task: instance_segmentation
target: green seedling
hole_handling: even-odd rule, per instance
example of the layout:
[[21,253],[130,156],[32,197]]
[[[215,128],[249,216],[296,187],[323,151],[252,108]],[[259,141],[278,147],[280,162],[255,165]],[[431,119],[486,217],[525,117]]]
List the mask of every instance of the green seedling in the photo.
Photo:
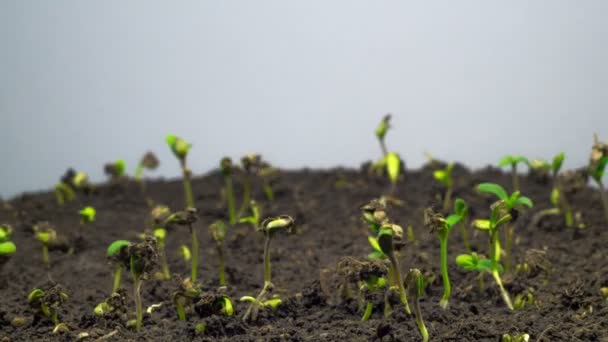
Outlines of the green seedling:
[[365,321],[370,318],[374,308],[373,298],[373,294],[379,291],[385,290],[384,301],[384,313],[385,317],[389,316],[391,312],[388,287],[385,277],[389,271],[384,262],[379,260],[360,261],[352,257],[343,257],[338,264],[337,271],[342,280],[340,287],[340,295],[343,300],[348,300],[353,298],[351,284],[355,283],[359,291],[357,296],[359,309],[363,314],[361,321]]
[[[127,305],[126,294],[125,290],[121,288],[117,291],[111,294],[105,301],[100,303],[96,305],[93,311],[94,315],[100,318],[105,317],[111,318],[113,316],[121,316],[125,317],[127,312]],[[126,321],[126,318],[120,320]]]
[[171,134],[166,136],[166,141],[174,155],[178,158],[183,175],[183,183],[185,198],[186,207],[190,208],[194,207],[194,202],[190,180],[191,176],[191,170],[187,166],[186,159],[189,151],[192,145],[181,138]]
[[433,171],[433,175],[435,179],[445,186],[445,193],[443,197],[443,210],[447,212],[450,209],[451,199],[453,191],[453,185],[452,172],[454,164],[449,162],[445,168],[445,169]]
[[161,272],[156,274],[156,279],[169,280],[171,276],[167,262],[166,251],[166,240],[167,232],[163,225],[164,222],[168,219],[171,214],[170,210],[167,206],[161,205],[157,205],[151,210],[150,215],[153,226],[153,235],[156,239],[158,252],[161,265]]
[[224,193],[226,197],[228,208],[228,212],[229,224],[232,225],[236,224],[237,220],[237,216],[235,204],[234,191],[233,181],[232,179],[233,167],[231,159],[227,157],[223,157],[220,163],[220,169],[223,176],[225,182]]
[[172,214],[168,217],[164,225],[175,224],[183,226],[188,226],[191,236],[192,241],[191,252],[191,281],[195,284],[197,280],[198,268],[198,261],[199,243],[196,230],[193,225],[198,219],[197,210],[194,208],[188,208],[184,211],[179,211]]
[[47,268],[50,267],[49,246],[57,242],[57,234],[53,226],[46,222],[42,222],[34,226],[34,230],[36,239],[41,242],[42,246],[42,260],[44,264]]
[[384,222],[380,228],[378,234],[378,243],[382,251],[387,257],[390,262],[391,266],[389,271],[393,278],[392,284],[396,283],[398,290],[401,302],[404,306],[407,313],[412,314],[409,306],[398,260],[395,255],[395,246],[394,239],[396,238],[400,240],[404,230],[398,225],[387,222]]
[[394,195],[401,171],[401,160],[399,154],[395,152],[391,152],[377,162],[372,165],[372,170],[376,172],[376,174],[381,174],[383,169],[385,170],[391,184],[390,193],[391,196]]
[[262,179],[263,185],[263,189],[265,196],[268,201],[272,201],[275,199],[275,195],[274,191],[272,187],[272,183],[274,182],[278,175],[278,170],[268,165],[263,163],[264,166],[259,170],[259,175]]
[[192,254],[189,247],[186,245],[182,245],[184,244],[180,245],[178,253],[184,260],[184,262],[189,263],[191,262]]
[[504,270],[503,266],[499,262],[492,259],[485,258],[478,256],[474,251],[469,254],[462,254],[457,256],[456,261],[458,266],[467,271],[474,271],[482,273],[488,272],[493,276],[500,291],[503,299],[511,311],[514,310],[508,292],[504,288],[500,275]]
[[217,254],[218,254],[218,262],[219,280],[220,286],[226,286],[225,273],[225,264],[223,246],[227,228],[224,222],[219,219],[209,226],[209,231],[210,235],[215,242]]
[[58,285],[54,285],[47,289],[43,289],[37,288],[30,292],[28,296],[28,304],[34,309],[37,316],[43,318],[49,318],[55,325],[59,325],[59,311],[61,307],[68,298],[67,293]]
[[[503,334],[501,338],[501,342],[529,342],[530,338],[530,335],[526,333],[521,333],[519,334],[512,334],[514,335],[508,334]],[[540,342],[540,339],[536,340]]]
[[600,293],[602,297],[602,299],[603,297],[608,305],[608,287],[603,287],[601,288],[600,289]]
[[[234,308],[231,298],[225,295],[226,287],[220,287],[213,293],[202,293],[198,296],[199,300],[194,307],[199,317],[204,318],[213,315],[221,315],[231,317],[234,313]],[[276,307],[276,305],[269,305]]]
[[461,216],[457,214],[452,214],[445,218],[440,214],[434,212],[430,208],[425,210],[425,226],[430,229],[431,232],[437,232],[440,242],[440,254],[441,272],[444,290],[440,302],[440,306],[444,309],[446,309],[448,305],[451,292],[451,286],[448,273],[448,250],[447,246],[449,233],[451,232],[452,228],[462,220]]
[[123,264],[124,267],[129,269],[133,279],[134,295],[136,310],[136,317],[134,326],[137,331],[141,330],[143,315],[143,305],[141,295],[141,287],[144,279],[146,279],[156,265],[157,253],[156,240],[149,236],[145,241],[138,243],[120,247],[120,252],[115,254]]
[[124,178],[125,176],[126,164],[124,160],[123,159],[119,159],[115,161],[110,163],[105,164],[104,169],[105,174],[109,176],[112,181],[116,181]]
[[261,214],[260,213],[260,208],[255,200],[251,200],[249,206],[251,212],[250,216],[244,217],[239,218],[239,223],[242,223],[249,224],[253,227],[257,229],[259,226]]
[[84,235],[85,227],[93,222],[94,222],[96,215],[96,209],[90,206],[87,206],[85,207],[79,211],[80,222],[79,227],[79,237],[83,237]]
[[60,206],[64,206],[65,202],[70,202],[74,200],[76,196],[76,195],[73,189],[67,184],[61,181],[55,185],[54,190],[57,202]]
[[244,171],[243,184],[243,193],[242,202],[238,212],[237,216],[240,220],[249,207],[251,202],[251,179],[253,175],[258,175],[263,166],[262,160],[260,155],[256,154],[248,154],[241,158],[241,165]]
[[574,226],[574,218],[571,207],[566,195],[566,189],[571,187],[569,183],[572,183],[572,173],[559,174],[565,155],[563,151],[554,157],[551,163],[544,162],[546,165],[547,174],[550,171],[553,179],[553,187],[550,196],[550,201],[554,207],[542,210],[541,210],[535,214],[531,221],[530,226],[535,226],[544,217],[550,215],[563,215],[568,228]]
[[513,305],[515,310],[523,310],[526,306],[533,305],[535,304],[534,295],[534,289],[532,288],[528,288],[527,290],[523,292],[516,295],[513,300]]
[[368,236],[368,241],[373,250],[367,257],[371,259],[386,259],[387,257],[380,247],[377,240],[377,236],[380,230],[380,227],[386,222],[388,222],[388,218],[385,200],[381,198],[382,199],[373,199],[367,204],[360,207],[362,214],[363,221],[368,224],[372,234]]
[[551,164],[544,160],[540,159],[534,159],[528,161],[528,166],[531,174],[535,176],[536,178],[540,180],[544,180],[548,179],[551,169]]
[[471,252],[471,247],[468,236],[468,225],[467,225],[469,214],[469,208],[466,202],[462,198],[457,198],[454,202],[454,213],[458,215],[462,218],[460,221],[461,231],[463,243],[467,251]]
[[490,183],[482,183],[477,186],[477,190],[482,193],[492,194],[498,197],[499,201],[493,204],[491,208],[491,216],[490,220],[475,220],[473,223],[476,228],[487,231],[491,238],[491,242],[492,250],[491,254],[492,259],[498,262],[502,251],[500,245],[498,233],[498,229],[502,224],[507,224],[506,239],[506,243],[504,251],[506,256],[506,269],[510,271],[511,257],[511,247],[514,229],[510,223],[518,217],[519,212],[518,210],[524,207],[533,208],[533,203],[528,197],[522,196],[519,191],[514,191],[511,195],[507,195],[506,191],[498,184]]
[[428,331],[424,323],[420,306],[419,300],[424,294],[424,290],[425,286],[424,278],[420,270],[416,269],[411,269],[406,276],[405,283],[407,287],[413,294],[414,301],[413,302],[414,308],[414,312],[416,319],[416,324],[420,333],[423,342],[428,342],[429,338]]
[[186,312],[185,308],[190,306],[194,299],[200,295],[202,291],[199,286],[195,286],[189,278],[185,278],[180,284],[179,289],[172,294],[172,300],[176,308],[179,320],[184,321],[186,320]]
[[390,125],[391,115],[390,113],[385,115],[377,127],[375,131],[376,137],[377,137],[380,144],[381,149],[383,157],[385,157],[388,155],[388,151],[385,142],[385,138],[386,134],[391,126]]
[[605,170],[608,163],[608,145],[599,141],[597,135],[594,135],[594,142],[590,159],[589,168],[589,173],[591,177],[596,183],[598,186],[606,220],[608,223],[608,194],[602,180],[605,174]]
[[[258,231],[264,234],[265,238],[264,251],[264,285],[260,293],[252,301],[248,297],[242,300],[251,302],[249,307],[243,317],[244,321],[252,320],[255,321],[259,310],[268,299],[266,295],[273,292],[274,286],[271,280],[270,247],[270,243],[273,236],[280,231],[290,232],[294,225],[294,219],[287,215],[280,215],[282,216],[265,219],[258,228]],[[278,305],[279,302],[275,301]]]
[[9,224],[0,225],[0,271],[3,266],[16,252],[16,245],[10,240],[10,236],[12,233],[12,228]]
[[126,253],[127,253],[127,249],[131,244],[131,242],[124,240],[116,240],[109,245],[107,249],[106,256],[111,263],[115,264],[115,269],[113,277],[114,280],[113,283],[112,293],[115,293],[119,290],[121,282],[121,277],[124,265],[123,259],[124,260],[127,258]]
[[142,158],[138,164],[135,173],[135,180],[143,184],[143,173],[144,169],[155,170],[159,165],[159,160],[153,152],[148,151]]
[[511,170],[512,178],[513,191],[519,191],[519,182],[517,172],[517,165],[521,163],[528,164],[528,160],[526,157],[522,156],[507,155],[502,158],[499,162],[499,166],[502,167],[510,166]]

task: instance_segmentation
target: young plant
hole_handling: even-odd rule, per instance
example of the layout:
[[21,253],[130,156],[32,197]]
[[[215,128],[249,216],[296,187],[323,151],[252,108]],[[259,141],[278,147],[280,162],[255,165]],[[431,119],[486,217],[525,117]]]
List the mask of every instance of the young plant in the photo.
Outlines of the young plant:
[[179,320],[184,321],[186,320],[186,313],[185,308],[191,304],[195,298],[196,298],[200,295],[202,291],[199,286],[195,286],[189,278],[185,278],[180,284],[179,289],[172,294],[172,301],[176,308]]
[[87,206],[85,207],[79,211],[80,222],[79,227],[79,236],[82,237],[84,236],[84,231],[85,226],[90,224],[95,221],[96,213],[96,209],[90,206]]
[[263,184],[263,189],[265,196],[268,201],[273,201],[275,198],[275,194],[272,186],[276,179],[279,173],[277,169],[267,164],[262,162],[262,167],[259,171],[259,175],[262,180]]
[[251,202],[251,179],[253,175],[259,174],[259,173],[263,166],[260,155],[256,154],[248,154],[241,158],[241,164],[244,171],[243,182],[243,193],[242,202],[237,215],[238,218],[241,219],[248,208]]
[[10,236],[12,233],[12,226],[5,224],[0,226],[0,272],[3,266],[16,252],[16,245],[10,240]]
[[420,333],[423,342],[428,342],[429,338],[428,331],[424,323],[420,306],[419,302],[424,293],[425,284],[423,274],[417,269],[411,269],[406,276],[405,283],[408,289],[411,289],[414,299],[413,303],[414,307],[414,311],[416,319],[416,324]]
[[57,234],[53,226],[46,222],[42,222],[34,226],[34,230],[36,239],[41,242],[42,246],[42,260],[44,264],[47,268],[50,267],[49,246],[57,242]]
[[457,198],[454,202],[454,213],[458,215],[462,218],[460,221],[461,231],[463,243],[467,251],[471,252],[471,246],[468,237],[468,225],[467,225],[469,214],[469,208],[466,202],[462,198]]
[[368,224],[372,234],[368,236],[368,241],[373,250],[367,257],[371,259],[386,259],[387,257],[378,244],[377,237],[381,227],[386,222],[388,222],[387,210],[385,200],[381,198],[382,199],[373,199],[367,204],[360,207],[362,214],[363,221]]
[[94,315],[101,318],[105,318],[112,321],[115,320],[126,323],[128,320],[127,312],[128,313],[126,290],[121,288],[117,291],[111,294],[105,301],[100,303],[96,305],[93,311]]
[[511,170],[512,178],[513,191],[519,191],[519,182],[517,172],[517,165],[521,163],[528,164],[528,160],[526,157],[517,155],[518,156],[511,155],[507,155],[502,158],[499,162],[499,166],[502,167],[510,166]]
[[219,219],[209,226],[209,231],[210,235],[215,242],[217,251],[219,264],[218,268],[219,274],[219,280],[220,286],[226,286],[225,273],[225,264],[223,246],[227,228],[224,222]]
[[[514,229],[511,223],[518,217],[519,212],[518,210],[524,207],[533,208],[533,203],[528,197],[522,196],[519,191],[515,191],[509,196],[506,192],[500,185],[492,183],[482,183],[477,186],[478,191],[484,193],[493,194],[498,197],[499,201],[493,204],[491,208],[492,210],[490,220],[475,220],[474,225],[481,230],[486,230],[490,233],[493,251],[491,254],[493,260],[498,261],[500,260],[501,249],[498,234],[498,229],[500,225],[507,224],[506,243],[506,247],[504,251],[506,256],[506,266],[507,272],[510,268],[511,260],[511,247]],[[488,230],[484,227],[490,227]]]
[[608,194],[602,180],[605,174],[605,170],[608,163],[608,145],[599,141],[597,136],[595,134],[589,166],[589,173],[598,186],[606,220],[608,223]]
[[37,288],[30,292],[28,296],[28,303],[35,311],[36,316],[42,318],[49,318],[57,327],[59,324],[59,311],[64,302],[68,299],[68,296],[64,290],[58,285],[54,285],[46,289]]
[[447,252],[448,254],[447,243],[449,234],[453,227],[461,221],[462,217],[457,214],[452,214],[445,218],[440,214],[436,213],[431,209],[429,208],[425,210],[425,225],[433,232],[434,230],[438,234],[440,242],[440,252],[441,272],[444,290],[440,302],[440,306],[444,309],[446,309],[448,305],[451,292],[451,287],[448,272],[448,259]]
[[354,298],[350,286],[353,282],[359,291],[357,295],[359,310],[363,312],[361,321],[365,321],[369,319],[373,311],[373,294],[381,290],[385,290],[384,303],[384,313],[385,317],[389,316],[391,312],[388,287],[385,277],[388,272],[386,265],[382,260],[360,261],[352,257],[343,257],[338,264],[337,271],[342,279],[340,286],[340,294],[342,300],[349,300]]
[[[265,236],[264,253],[264,285],[258,296],[254,298],[249,296],[242,297],[240,301],[248,301],[251,303],[243,317],[243,321],[247,321],[251,318],[254,322],[256,320],[259,309],[268,305],[267,300],[268,302],[267,294],[272,293],[274,286],[271,280],[270,247],[271,238],[279,231],[284,231],[289,233],[294,225],[294,221],[293,218],[287,215],[282,215],[278,217],[268,218],[263,221],[258,229]],[[281,302],[279,298],[278,301],[271,302],[277,305]]]
[[220,169],[222,174],[224,178],[225,183],[224,194],[226,198],[228,206],[228,212],[229,224],[232,225],[236,224],[237,220],[237,216],[235,204],[234,191],[233,183],[232,178],[233,168],[231,159],[227,157],[223,157],[220,163]]
[[251,200],[249,206],[251,212],[250,216],[244,217],[239,218],[239,223],[243,223],[248,224],[255,228],[259,227],[260,219],[261,215],[260,214],[260,209],[256,201],[255,200]]
[[164,225],[175,224],[183,226],[188,226],[191,236],[192,241],[191,252],[191,281],[195,284],[197,280],[198,266],[198,261],[199,243],[197,235],[196,229],[193,228],[193,224],[198,220],[197,210],[191,207],[183,211],[179,211],[172,214],[168,217]]
[[443,197],[443,210],[447,212],[450,209],[451,199],[453,191],[453,185],[452,172],[454,164],[452,163],[448,163],[445,169],[433,171],[433,175],[435,179],[445,186],[445,193]]
[[141,295],[141,287],[143,282],[156,265],[157,254],[156,241],[154,238],[150,237],[144,241],[136,244],[130,244],[119,253],[117,255],[122,258],[123,266],[129,269],[133,279],[134,293],[134,297],[136,309],[136,317],[134,325],[137,331],[141,330],[143,315],[143,307]]
[[183,184],[185,197],[185,201],[186,207],[190,208],[194,208],[194,203],[190,179],[191,177],[191,170],[187,166],[186,159],[189,151],[192,145],[187,142],[181,138],[171,134],[166,136],[166,141],[174,155],[178,158],[183,175]]
[[[519,333],[515,334],[503,334],[501,338],[500,342],[529,342],[530,338],[530,335],[526,333]],[[536,340],[540,342],[540,338]]]
[[168,265],[166,255],[166,238],[167,232],[163,225],[163,224],[171,214],[170,210],[167,206],[161,205],[157,205],[151,210],[150,214],[153,224],[153,235],[156,239],[157,243],[157,247],[161,265],[161,272],[156,274],[157,279],[165,280],[169,280],[171,276]]
[[409,306],[398,260],[395,255],[394,237],[401,237],[403,233],[402,227],[385,221],[380,228],[378,234],[378,243],[382,251],[387,257],[391,265],[390,269],[398,288],[400,298],[401,302],[404,306],[407,313],[412,314]]
[[104,170],[105,174],[109,176],[112,181],[117,181],[124,178],[125,176],[126,163],[123,159],[119,159],[114,162],[108,163],[104,165]]
[[[230,318],[234,313],[234,309],[232,301],[225,293],[226,287],[220,287],[214,292],[199,293],[199,301],[195,303],[194,308],[199,317],[204,318],[214,315],[222,315]],[[274,304],[265,304],[271,306]]]
[[74,200],[76,195],[75,194],[74,190],[67,184],[62,181],[60,181],[55,185],[54,190],[57,202],[60,206],[63,206],[65,202],[70,202]]
[[159,160],[153,152],[148,151],[142,158],[138,164],[135,173],[135,180],[143,184],[143,173],[144,169],[155,170],[159,165]]
[[383,157],[385,157],[388,155],[388,151],[385,142],[385,137],[387,132],[390,127],[391,114],[390,113],[385,115],[377,127],[375,131],[376,137],[377,137],[380,144],[381,149]]
[[112,293],[115,293],[119,290],[121,282],[121,276],[123,269],[124,265],[123,261],[127,259],[127,249],[131,244],[131,242],[126,240],[116,240],[109,245],[107,249],[106,256],[111,263],[115,264],[114,279],[113,284]]
[[503,266],[497,261],[479,256],[474,252],[470,252],[472,253],[457,255],[456,262],[458,266],[467,271],[474,271],[482,273],[488,272],[493,276],[504,300],[509,309],[513,310],[509,294],[504,288],[500,276],[499,276],[504,270]]

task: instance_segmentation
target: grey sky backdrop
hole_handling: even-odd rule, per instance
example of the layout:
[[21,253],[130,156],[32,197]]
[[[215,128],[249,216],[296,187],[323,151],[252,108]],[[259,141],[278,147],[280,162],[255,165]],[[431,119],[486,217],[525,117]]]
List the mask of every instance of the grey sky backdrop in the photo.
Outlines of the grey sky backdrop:
[[154,175],[178,176],[178,165],[163,141],[170,131],[194,142],[190,163],[197,174],[215,167],[222,155],[237,157],[248,152],[260,152],[277,166],[292,168],[303,167],[357,166],[364,160],[380,156],[373,130],[384,112],[394,112],[394,129],[388,134],[388,147],[401,153],[410,166],[421,166],[425,149],[442,159],[463,161],[476,168],[494,162],[505,153],[521,153],[533,157],[550,157],[561,149],[567,153],[567,167],[585,164],[594,130],[608,140],[608,1],[421,1],[226,1],[45,1],[1,0],[0,5],[0,116],[1,138],[0,195],[7,197],[23,191],[50,188],[69,165],[89,173],[94,180],[103,180],[102,163],[121,157],[127,160],[130,170],[148,148],[158,153],[162,166]]

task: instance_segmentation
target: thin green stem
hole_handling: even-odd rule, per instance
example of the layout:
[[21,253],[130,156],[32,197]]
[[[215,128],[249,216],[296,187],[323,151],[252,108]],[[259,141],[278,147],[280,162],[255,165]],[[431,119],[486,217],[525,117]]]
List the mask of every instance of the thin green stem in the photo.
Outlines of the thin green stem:
[[440,301],[440,306],[444,309],[448,307],[449,300],[451,293],[451,286],[448,273],[448,260],[447,253],[448,255],[447,246],[447,233],[444,237],[440,235],[440,248],[441,268],[441,272],[443,283],[444,290],[442,297]]
[[385,157],[388,155],[388,150],[385,143],[384,139],[379,139],[381,150],[384,158]]
[[266,197],[269,201],[273,201],[274,199],[274,192],[270,184],[265,179],[263,186],[264,192],[266,196]]
[[496,228],[491,231],[491,259],[496,262],[500,262],[501,248],[499,239],[498,228]]
[[416,324],[418,328],[422,338],[423,342],[428,342],[429,338],[428,330],[427,329],[424,323],[420,306],[418,296],[416,296],[416,299],[413,304],[414,306],[414,311],[416,319]]
[[232,178],[229,174],[225,178],[226,193],[228,205],[229,223],[232,225],[236,224],[237,220],[235,204],[234,193]]
[[42,258],[43,262],[48,269],[50,266],[50,259],[49,255],[48,246],[45,244],[43,244],[42,247]]
[[191,225],[190,228],[192,236],[191,265],[191,279],[194,284],[197,280],[198,260],[199,244],[197,236],[196,231]]
[[398,283],[399,292],[400,296],[401,303],[405,306],[405,311],[409,314],[411,314],[411,310],[408,303],[407,298],[407,297],[400,270],[398,261],[395,256],[394,253],[390,253],[388,256],[393,268],[394,268],[395,272],[395,276]]
[[251,187],[249,177],[250,176],[246,175],[243,181],[243,196],[241,205],[237,216],[239,219],[243,217],[246,211],[249,207],[250,206],[251,192]]
[[170,279],[170,273],[166,256],[165,246],[164,243],[159,243],[159,251],[161,262],[162,273],[162,277],[165,281]]
[[468,230],[466,222],[466,215],[461,221],[460,225],[461,227],[461,231],[463,243],[468,252],[471,252],[471,247],[468,236]]
[[135,180],[139,182],[142,181],[143,172],[144,168],[143,164],[139,163],[137,167],[135,173],[135,177],[134,175]]
[[600,181],[597,181],[600,193],[601,198],[603,205],[604,212],[607,223],[608,221],[608,194],[603,184],[600,179]]
[[264,283],[266,284],[270,284],[271,282],[271,274],[270,253],[270,243],[271,239],[269,235],[267,235],[266,238],[264,246]]
[[180,300],[182,299],[180,298],[179,297],[174,300],[174,304],[175,304],[178,316],[178,320],[183,321],[187,320],[186,319],[185,311],[183,306]]
[[183,183],[185,198],[186,206],[190,208],[194,208],[194,203],[191,185],[190,180],[190,176],[191,172],[188,169],[186,165],[185,159],[181,159],[183,160],[180,160],[181,165],[183,174]]
[[511,251],[513,242],[514,230],[513,226],[514,225],[510,224],[506,227],[505,232],[505,272],[509,272],[511,268]]
[[451,199],[453,191],[453,185],[451,185],[446,188],[446,192],[444,197],[443,206],[443,210],[447,212],[450,208],[451,202],[452,204]]
[[141,296],[141,288],[142,282],[140,277],[134,273],[132,273],[134,282],[134,296],[136,308],[136,331],[140,331],[142,326],[143,314],[143,306]]
[[368,301],[366,305],[364,313],[361,320],[362,322],[368,320],[371,316],[373,309],[373,303],[369,301]]
[[221,244],[217,244],[217,250],[219,261],[219,282],[221,286],[225,286],[226,285],[225,274],[225,264],[224,257],[223,248]]
[[119,263],[114,273],[114,279],[112,293],[116,293],[119,288],[120,288],[121,280],[121,276],[123,268],[124,267],[120,264]]
[[493,270],[495,271],[492,271],[492,275],[501,292],[501,295],[505,303],[510,310],[513,310],[513,307],[509,294],[506,290],[503,285],[499,274],[497,270]]
[[519,182],[517,172],[517,166],[514,162],[511,167],[513,190],[514,191],[519,191]]

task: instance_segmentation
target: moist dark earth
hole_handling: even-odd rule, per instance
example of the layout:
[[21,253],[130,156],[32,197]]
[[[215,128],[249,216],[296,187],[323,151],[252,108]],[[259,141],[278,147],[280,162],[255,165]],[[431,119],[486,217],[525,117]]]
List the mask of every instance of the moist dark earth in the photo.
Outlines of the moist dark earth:
[[[245,323],[240,320],[248,305],[237,301],[243,295],[256,296],[263,284],[263,236],[249,225],[237,225],[228,229],[226,246],[228,293],[235,301],[235,315],[231,317],[215,316],[199,318],[194,311],[187,311],[187,322],[179,321],[170,297],[176,281],[147,280],[142,287],[144,306],[162,303],[151,315],[145,314],[143,329],[137,333],[123,326],[94,318],[94,306],[108,297],[112,287],[112,269],[105,257],[107,245],[118,238],[138,241],[137,234],[144,231],[150,209],[146,198],[180,211],[184,204],[181,180],[148,179],[144,193],[135,182],[99,184],[91,195],[79,194],[75,201],[58,206],[52,192],[25,193],[3,203],[0,209],[0,222],[12,224],[14,231],[12,239],[19,249],[0,274],[0,341],[72,341],[84,330],[96,338],[113,333],[107,340],[144,341],[375,341],[385,332],[384,341],[419,341],[420,337],[413,317],[407,315],[401,306],[395,305],[389,318],[383,317],[381,300],[368,321],[362,323],[356,302],[342,302],[337,295],[336,264],[341,257],[352,256],[364,260],[371,250],[367,240],[369,229],[361,219],[359,206],[390,191],[387,178],[369,175],[365,170],[336,168],[327,170],[282,170],[274,186],[275,201],[266,201],[260,181],[253,184],[253,197],[262,205],[263,217],[287,214],[295,217],[296,225],[293,234],[276,236],[271,247],[273,282],[284,303],[275,312],[263,310],[257,322]],[[505,286],[512,296],[533,288],[535,302],[521,310],[509,311],[504,304],[491,277],[485,277],[485,290],[479,293],[477,274],[459,269],[453,259],[465,250],[459,229],[454,229],[449,236],[449,269],[453,290],[449,308],[443,311],[439,305],[442,288],[439,270],[439,239],[423,226],[423,210],[437,203],[442,189],[432,177],[433,166],[427,165],[421,169],[405,171],[399,182],[395,194],[404,204],[388,208],[392,221],[404,227],[413,226],[416,240],[407,242],[399,257],[403,272],[415,267],[437,279],[427,287],[421,306],[431,341],[499,341],[503,334],[529,333],[532,341],[608,341],[608,304],[598,290],[608,285],[608,225],[604,222],[599,193],[589,186],[570,198],[574,211],[580,211],[587,227],[583,229],[567,228],[559,216],[548,217],[532,228],[528,224],[537,210],[548,208],[551,184],[524,174],[520,175],[522,193],[533,199],[536,207],[520,214],[515,226],[514,263],[522,263],[528,250],[541,250],[551,265],[549,271],[526,275],[510,273],[503,275]],[[227,211],[219,198],[224,181],[218,171],[203,176],[194,176],[192,186],[200,219],[195,225],[200,237],[200,277],[206,291],[218,288],[217,255],[207,227],[217,219],[226,219]],[[79,228],[78,210],[87,204],[97,208],[97,219],[85,229],[85,247],[74,254],[51,250],[51,267],[48,271],[41,262],[41,247],[32,234],[32,226],[39,221],[50,221],[61,235],[72,236]],[[454,168],[455,196],[465,199],[471,205],[472,218],[487,218],[493,198],[476,193],[473,187],[480,182],[497,182],[510,191],[511,176],[493,168],[471,171],[459,164]],[[60,312],[60,321],[68,324],[72,332],[52,336],[53,324],[47,320],[35,320],[27,302],[28,292],[50,281],[60,284],[70,296]],[[167,233],[167,252],[171,273],[186,278],[190,273],[188,265],[177,252],[181,244],[190,245],[189,230],[176,228]],[[487,256],[488,235],[469,229],[473,249]],[[125,273],[123,280],[130,312],[134,311],[131,278]],[[26,318],[25,326],[15,328],[10,323],[17,315]],[[197,336],[194,327],[198,321],[207,324],[205,333]],[[235,179],[237,204],[241,201],[239,175]]]

